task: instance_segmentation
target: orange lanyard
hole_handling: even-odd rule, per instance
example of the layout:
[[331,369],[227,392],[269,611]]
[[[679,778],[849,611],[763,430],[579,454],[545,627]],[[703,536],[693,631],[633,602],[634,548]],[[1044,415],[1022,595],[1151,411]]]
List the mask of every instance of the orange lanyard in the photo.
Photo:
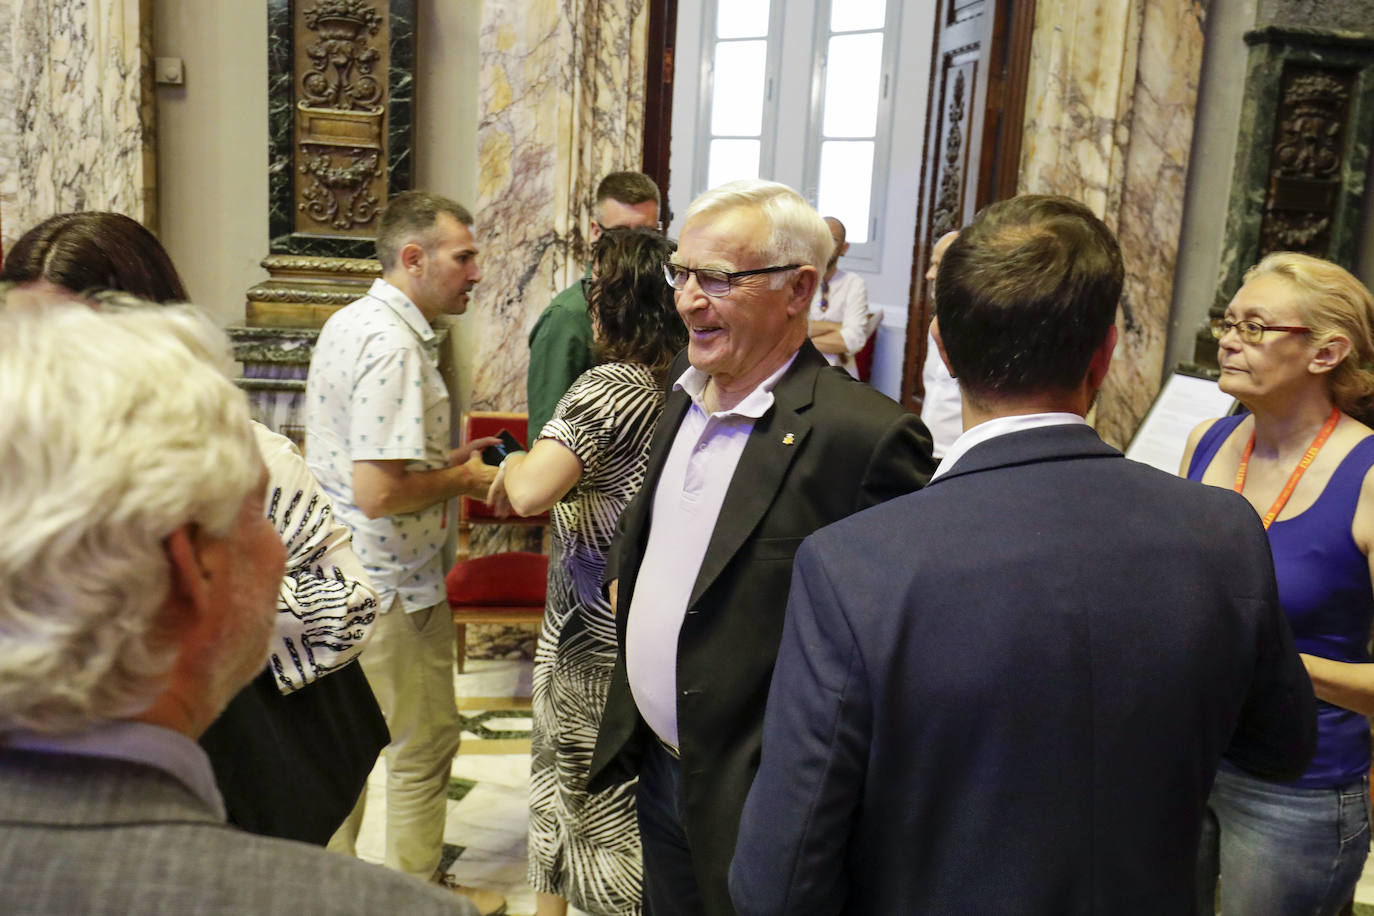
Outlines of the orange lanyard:
[[[1261,520],[1266,531],[1287,503],[1304,472],[1311,464],[1339,422],[1341,412],[1334,406],[1330,415],[1305,454],[1292,473],[1273,504]],[[1248,470],[1248,466],[1255,443],[1255,437],[1253,432],[1244,450],[1237,472],[1234,489],[1238,493],[1242,493]]]

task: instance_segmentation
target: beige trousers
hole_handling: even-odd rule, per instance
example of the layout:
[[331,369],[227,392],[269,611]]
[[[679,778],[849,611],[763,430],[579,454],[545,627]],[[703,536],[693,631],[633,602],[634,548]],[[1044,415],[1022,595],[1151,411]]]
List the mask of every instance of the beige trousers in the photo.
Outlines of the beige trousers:
[[[460,744],[461,721],[457,714],[454,687],[454,656],[455,630],[447,603],[408,614],[403,612],[397,598],[386,613],[380,615],[373,636],[361,656],[361,664],[386,719],[392,739],[384,752],[387,764],[386,866],[425,880],[431,880],[441,858],[451,764]],[[365,787],[354,809],[327,845],[332,850],[353,855],[367,795]]]

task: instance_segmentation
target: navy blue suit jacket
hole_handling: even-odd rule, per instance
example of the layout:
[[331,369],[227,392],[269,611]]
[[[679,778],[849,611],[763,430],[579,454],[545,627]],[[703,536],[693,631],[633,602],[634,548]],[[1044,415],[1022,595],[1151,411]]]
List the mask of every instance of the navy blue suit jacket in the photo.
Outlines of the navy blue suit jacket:
[[1315,743],[1314,699],[1278,603],[1267,540],[1254,510],[1235,493],[1187,482],[1123,458],[1085,426],[1056,426],[1011,433],[978,445],[924,490],[859,513],[809,537],[798,553],[785,627],[765,719],[761,765],[745,808],[731,874],[731,894],[740,914],[904,913],[1155,914],[1191,912],[1198,836],[1205,800],[1222,756],[1262,776],[1293,777],[1304,767]]

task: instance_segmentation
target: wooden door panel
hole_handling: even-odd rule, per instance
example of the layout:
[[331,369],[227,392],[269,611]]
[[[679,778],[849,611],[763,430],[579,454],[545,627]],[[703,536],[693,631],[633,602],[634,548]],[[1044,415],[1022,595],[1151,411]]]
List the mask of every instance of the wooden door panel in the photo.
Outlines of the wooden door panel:
[[983,205],[1015,194],[1034,3],[1029,0],[940,0],[936,19],[926,131],[909,293],[907,337],[900,401],[909,409],[919,410],[923,394],[921,378],[932,306],[925,278],[931,246],[943,234],[966,224]]

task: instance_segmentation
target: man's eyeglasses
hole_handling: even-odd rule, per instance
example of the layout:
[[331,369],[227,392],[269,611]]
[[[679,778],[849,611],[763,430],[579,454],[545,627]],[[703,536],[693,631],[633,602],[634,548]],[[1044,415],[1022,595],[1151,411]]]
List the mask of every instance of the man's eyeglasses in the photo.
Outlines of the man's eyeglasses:
[[689,275],[695,274],[699,288],[709,296],[724,297],[730,292],[734,280],[742,277],[772,273],[796,269],[803,265],[795,264],[732,272],[703,268],[694,269],[670,262],[664,262],[664,274],[669,284],[677,291],[685,288]]
[[1243,343],[1254,345],[1262,342],[1265,332],[1302,333],[1308,333],[1311,329],[1307,327],[1295,326],[1265,326],[1252,320],[1232,321],[1228,319],[1220,318],[1210,320],[1210,329],[1213,337],[1219,341],[1228,331],[1235,330]]

